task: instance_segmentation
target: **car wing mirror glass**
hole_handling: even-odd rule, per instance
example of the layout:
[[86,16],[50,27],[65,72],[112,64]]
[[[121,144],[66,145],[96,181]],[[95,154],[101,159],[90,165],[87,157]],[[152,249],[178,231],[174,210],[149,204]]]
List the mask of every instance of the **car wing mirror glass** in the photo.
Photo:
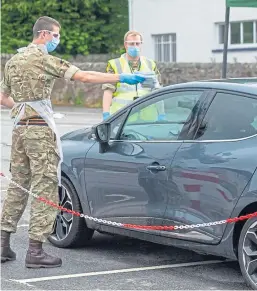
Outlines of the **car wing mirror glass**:
[[92,136],[100,143],[107,143],[109,141],[110,137],[110,124],[108,123],[102,123],[98,125],[94,127],[93,126],[92,132]]

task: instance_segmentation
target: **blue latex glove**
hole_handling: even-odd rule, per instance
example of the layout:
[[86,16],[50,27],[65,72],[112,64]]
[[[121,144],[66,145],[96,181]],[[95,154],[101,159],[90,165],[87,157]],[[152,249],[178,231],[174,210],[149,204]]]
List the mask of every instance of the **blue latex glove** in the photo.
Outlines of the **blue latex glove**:
[[144,82],[146,78],[143,76],[139,74],[129,74],[121,73],[120,76],[119,82],[122,83],[126,83],[130,85],[133,85]]
[[158,117],[158,121],[162,121],[165,120],[166,115],[164,114],[159,114]]
[[108,112],[103,112],[103,120],[106,120],[110,115],[110,113]]

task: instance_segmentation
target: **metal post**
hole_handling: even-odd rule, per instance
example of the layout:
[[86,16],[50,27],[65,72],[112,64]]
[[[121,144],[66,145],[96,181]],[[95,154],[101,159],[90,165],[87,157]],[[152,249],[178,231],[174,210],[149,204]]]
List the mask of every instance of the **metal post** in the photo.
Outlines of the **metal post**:
[[227,68],[227,61],[228,45],[228,41],[229,25],[230,11],[230,7],[226,7],[225,22],[224,40],[223,57],[222,75],[222,78],[226,78]]
[[133,13],[134,15],[133,4],[133,0],[128,0],[128,8],[129,12],[128,10],[129,16],[129,30],[133,30],[134,28],[134,23],[133,19],[134,17]]

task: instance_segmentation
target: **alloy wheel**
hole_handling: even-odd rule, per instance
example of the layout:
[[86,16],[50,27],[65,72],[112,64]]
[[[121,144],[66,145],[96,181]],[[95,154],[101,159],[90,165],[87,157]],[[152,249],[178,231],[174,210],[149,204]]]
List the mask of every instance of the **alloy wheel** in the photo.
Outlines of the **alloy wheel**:
[[[61,211],[57,213],[56,219],[54,225],[54,230],[52,234],[52,238],[59,241],[64,240],[68,235],[71,229],[73,220],[73,216],[71,213],[63,212],[65,211]],[[70,210],[73,210],[71,196],[68,190],[62,185],[59,189],[59,206],[61,206]]]
[[252,282],[257,285],[257,221],[255,221],[248,229],[245,235],[243,243],[243,261],[246,272]]

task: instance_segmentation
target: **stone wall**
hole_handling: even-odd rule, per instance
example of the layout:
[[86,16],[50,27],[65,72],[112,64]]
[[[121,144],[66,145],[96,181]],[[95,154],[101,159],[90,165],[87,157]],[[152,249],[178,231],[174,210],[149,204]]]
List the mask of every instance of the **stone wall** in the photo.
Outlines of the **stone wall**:
[[[78,105],[88,107],[100,107],[103,93],[99,84],[85,84],[75,81],[76,82],[71,82],[63,80],[57,80],[52,95],[52,100],[54,105]],[[189,81],[221,78],[222,64],[212,63],[159,63],[158,66],[162,76],[163,85],[166,86],[170,84],[180,83]],[[101,55],[101,56],[77,57],[71,60],[73,64],[84,70],[104,72],[106,67],[106,61],[110,56]],[[235,63],[233,64],[228,64],[228,70],[227,77],[252,77],[257,76],[257,63],[245,64]],[[3,69],[6,62],[12,55],[1,55],[1,74],[3,73]]]

